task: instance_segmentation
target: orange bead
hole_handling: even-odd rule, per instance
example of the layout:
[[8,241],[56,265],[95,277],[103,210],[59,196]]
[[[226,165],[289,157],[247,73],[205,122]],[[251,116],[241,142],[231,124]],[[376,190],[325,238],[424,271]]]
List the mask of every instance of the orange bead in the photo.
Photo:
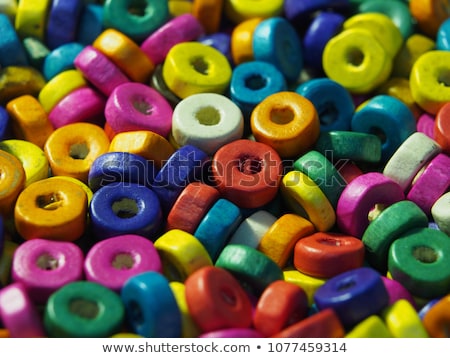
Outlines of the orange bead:
[[3,216],[7,216],[12,213],[15,201],[25,185],[25,172],[21,163],[15,156],[0,149],[0,214]]
[[81,122],[64,126],[57,129],[52,133],[45,144],[44,151],[48,159],[53,175],[57,175],[73,177],[87,184],[88,175],[91,165],[96,158],[101,155],[109,151],[110,142],[104,130],[100,126],[85,122]]
[[446,295],[433,305],[425,314],[422,321],[424,326],[428,333],[430,337],[435,338],[449,338],[450,334],[448,328],[450,324],[450,295]]
[[450,155],[450,103],[447,103],[441,108],[437,114],[435,119],[434,132],[435,141],[441,146],[444,152]]
[[241,63],[254,60],[253,51],[253,34],[256,28],[263,20],[263,18],[251,18],[253,19],[246,20],[237,25],[233,30],[231,36],[231,54],[234,64],[237,65]]
[[192,7],[192,12],[193,16],[197,18],[202,25],[204,29],[207,34],[218,32],[221,20],[224,0],[193,0]]
[[14,136],[18,139],[25,140],[37,145],[39,148],[43,149],[46,141],[50,135],[54,130],[53,126],[49,120],[47,113],[39,101],[34,97],[30,95],[24,95],[8,102],[6,108],[12,121],[12,128]]
[[268,145],[275,149],[282,158],[296,157],[311,149],[319,137],[320,131],[320,124],[317,111],[311,101],[304,97],[294,92],[283,91],[271,95],[267,97],[255,107],[251,115],[251,129],[254,136],[257,141]]
[[409,7],[411,14],[416,21],[420,29],[428,36],[434,39],[436,36],[440,26],[450,15],[450,4],[449,0],[410,0]]
[[0,338],[10,338],[9,331],[6,329],[1,329],[0,327]]
[[134,41],[124,34],[114,29],[110,28],[103,31],[96,39],[93,43],[93,47],[100,51],[105,55],[126,75],[134,82],[147,83],[154,70],[154,65],[147,55],[146,55]]

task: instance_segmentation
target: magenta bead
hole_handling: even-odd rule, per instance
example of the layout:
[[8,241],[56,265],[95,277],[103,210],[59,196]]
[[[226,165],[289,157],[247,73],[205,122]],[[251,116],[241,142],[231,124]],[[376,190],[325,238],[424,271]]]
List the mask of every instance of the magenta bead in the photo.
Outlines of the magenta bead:
[[130,82],[127,76],[106,56],[89,44],[78,54],[74,61],[75,67],[82,72],[83,76],[104,95],[109,96],[114,89],[121,84]]
[[139,235],[127,234],[108,238],[98,242],[87,253],[84,265],[84,270],[86,279],[100,284],[118,293],[126,281],[133,276],[148,271],[154,271],[162,273],[162,264],[158,253],[152,242],[148,239]]
[[156,31],[151,34],[141,45],[141,48],[155,65],[162,64],[167,54],[172,47],[179,43],[191,41],[195,40],[203,34],[204,30],[200,22],[191,14],[183,14],[172,19]]
[[360,238],[369,224],[369,213],[378,203],[387,206],[399,201],[404,200],[404,194],[402,188],[396,182],[380,173],[376,172],[370,172],[361,175],[352,180],[344,189],[337,203],[336,214],[337,218],[336,222],[340,230],[345,233]]
[[154,132],[164,137],[168,135],[171,130],[173,109],[164,97],[154,89],[146,85],[139,83],[134,82],[121,85],[114,89],[107,101],[105,108],[105,115],[107,123],[115,133],[130,131],[147,130]]
[[416,304],[412,295],[402,284],[395,280],[382,276],[382,280],[388,293],[389,297],[389,306],[401,299],[405,299],[414,307],[416,307]]
[[264,336],[258,331],[254,329],[248,328],[241,328],[243,329],[235,328],[230,329],[226,329],[215,331],[205,333],[199,336],[199,338],[264,338]]
[[5,287],[0,290],[0,320],[5,328],[9,331],[10,337],[15,338],[40,338],[45,337],[45,334],[38,310],[31,300],[24,285],[20,282],[16,282]]
[[428,113],[424,113],[418,118],[417,123],[417,131],[422,133],[433,139],[435,138],[434,133],[435,121],[434,116],[433,116]]
[[104,109],[106,104],[106,100],[105,96],[93,88],[87,87],[83,87],[70,93],[59,102],[56,105],[49,114],[48,117],[54,128],[56,129],[69,124],[81,122],[86,122],[102,126],[104,123]]
[[35,303],[45,303],[51,294],[63,286],[69,283],[83,278],[83,269],[84,255],[80,248],[75,244],[70,242],[55,241],[37,238],[25,242],[18,246],[14,254],[12,264],[11,273],[13,281],[20,282],[25,286],[30,297]]

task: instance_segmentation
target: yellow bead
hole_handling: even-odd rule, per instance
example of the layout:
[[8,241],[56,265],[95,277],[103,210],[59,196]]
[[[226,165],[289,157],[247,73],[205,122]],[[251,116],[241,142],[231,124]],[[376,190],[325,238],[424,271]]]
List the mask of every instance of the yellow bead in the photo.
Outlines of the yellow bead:
[[0,1],[0,13],[7,15],[10,20],[12,24],[14,24],[16,15],[17,13],[17,6],[18,8],[17,0],[4,0]]
[[118,333],[114,335],[109,338],[142,338],[144,337],[137,334],[131,333]]
[[415,308],[411,304],[410,302],[404,299],[400,299],[392,304],[392,305],[383,310],[382,315],[387,326],[394,338],[428,338],[428,334]]
[[183,282],[191,274],[202,267],[213,265],[210,257],[205,248],[196,237],[184,231],[178,229],[174,229],[168,231],[158,238],[154,243],[155,248],[157,249],[163,264],[163,271],[166,277],[171,281],[178,281]]
[[49,175],[49,164],[46,156],[43,150],[33,143],[24,140],[14,139],[8,139],[0,142],[0,149],[5,151],[15,156],[22,164],[25,174],[26,181],[25,182],[25,187],[26,187],[35,182],[47,178]]
[[9,101],[22,95],[28,94],[37,97],[40,92],[46,84],[44,77],[41,73],[32,67],[16,66],[7,66],[7,67],[0,69],[0,104],[5,105]]
[[315,182],[302,172],[293,170],[289,172],[283,177],[280,189],[283,197],[290,208],[297,214],[301,216],[306,217],[313,223],[317,231],[328,231],[334,226],[336,219],[336,215],[334,210],[328,199]]
[[445,51],[434,50],[425,53],[417,59],[412,68],[410,78],[410,84],[412,96],[418,105],[424,110],[432,114],[436,114],[445,103],[450,102],[450,51]]
[[181,330],[182,330],[181,334],[182,338],[194,338],[198,337],[201,333],[201,331],[195,322],[192,318],[190,314],[185,295],[185,285],[180,282],[175,281],[168,283],[173,293],[179,309],[180,310],[182,325]]
[[163,77],[169,89],[175,94],[182,99],[194,94],[211,92],[213,93],[224,94],[230,82],[232,73],[231,67],[226,56],[216,49],[210,46],[195,42],[185,42],[173,46],[167,55],[163,67]]
[[192,1],[186,0],[170,0],[168,1],[169,11],[170,15],[173,17],[179,16],[185,14],[191,14],[192,12],[193,5]]
[[88,85],[81,72],[75,69],[72,69],[61,72],[50,80],[46,84],[42,89],[39,94],[38,98],[44,109],[48,113],[53,109],[55,105],[67,95],[73,91],[80,88]]
[[362,321],[354,327],[346,334],[345,338],[392,338],[392,335],[380,317],[375,315],[372,315]]
[[0,256],[0,283],[4,286],[8,285],[10,282],[11,267],[15,250],[20,246],[14,242],[9,240],[5,240],[3,250]]
[[23,189],[25,184],[25,173],[21,162],[13,155],[2,150],[0,150],[0,214],[5,218],[10,216],[16,200],[18,196]]
[[291,267],[288,267],[283,270],[284,281],[292,283],[302,288],[306,293],[308,298],[308,302],[310,306],[314,303],[314,296],[316,292],[326,281],[325,279],[317,278],[306,275]]
[[323,64],[324,70],[327,76],[340,84],[353,94],[367,94],[382,84],[389,78],[392,68],[393,61],[384,48],[371,32],[365,29],[357,28],[353,28],[342,32],[334,37],[326,44],[323,54]]
[[51,4],[51,0],[20,0],[18,3],[17,11],[15,19],[15,28],[18,34],[21,38],[32,37],[39,39],[40,41],[44,41],[45,37],[47,15]]
[[225,5],[224,10],[226,15],[231,21],[235,23],[239,23],[248,19],[258,17],[265,18],[274,17],[282,14],[284,1],[285,0],[225,0]]

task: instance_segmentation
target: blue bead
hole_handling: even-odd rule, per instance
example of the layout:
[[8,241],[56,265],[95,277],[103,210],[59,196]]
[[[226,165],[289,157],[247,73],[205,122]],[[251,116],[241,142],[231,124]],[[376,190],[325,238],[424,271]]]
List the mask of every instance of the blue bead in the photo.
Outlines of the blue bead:
[[233,203],[225,199],[221,198],[212,206],[200,223],[195,232],[194,235],[204,246],[212,260],[216,260],[220,252],[225,245],[230,237],[237,228],[242,220],[242,215],[240,209]]
[[97,37],[102,33],[104,29],[103,24],[103,6],[98,4],[88,4],[84,6],[81,14],[76,37],[76,41],[84,45],[88,45],[92,44]]
[[131,183],[113,183],[102,187],[93,194],[90,205],[89,211],[93,232],[96,238],[100,240],[109,237],[125,234],[134,234],[143,236],[152,239],[156,238],[158,231],[161,227],[162,215],[159,201],[157,196],[151,189],[139,184]]
[[345,20],[344,16],[340,14],[329,12],[320,12],[313,20],[309,26],[303,38],[303,43],[305,66],[309,67],[318,71],[323,71],[322,61],[322,57],[324,49],[329,40],[339,32],[342,25]]
[[44,61],[42,71],[45,78],[48,81],[60,73],[67,70],[75,69],[74,60],[77,56],[84,48],[82,44],[75,42],[71,42],[62,45],[52,50],[47,56]]
[[317,78],[305,82],[296,88],[296,93],[300,94],[312,102],[318,113],[321,132],[327,132],[337,130],[345,131],[350,129],[351,123],[355,108],[351,95],[343,86],[336,82],[327,78]]
[[167,214],[184,188],[191,182],[201,180],[209,158],[206,153],[192,145],[187,145],[180,148],[173,153],[162,167],[156,176],[152,187],[159,199],[164,214]]
[[91,190],[94,192],[107,184],[119,182],[130,183],[136,183],[150,188],[154,179],[156,170],[152,162],[139,155],[125,152],[108,152],[96,158],[90,168],[88,176],[88,184]]
[[10,129],[11,131],[10,124],[10,120],[9,115],[5,108],[1,106],[0,107],[0,141],[7,139],[10,137]]
[[227,33],[223,32],[219,32],[217,33],[209,34],[201,36],[197,41],[201,43],[206,45],[211,46],[221,52],[229,61],[231,65],[233,62],[231,52],[231,35]]
[[351,131],[374,134],[379,136],[382,142],[382,152],[381,161],[386,162],[404,141],[407,138],[416,131],[416,120],[410,109],[401,101],[389,95],[377,95],[369,100],[365,106],[354,113],[351,123]]
[[436,49],[438,50],[442,50],[446,51],[450,50],[450,18],[449,18],[442,23],[439,28],[436,37]]
[[388,306],[389,302],[389,296],[383,282],[380,274],[376,271],[367,267],[362,267],[345,272],[327,280],[314,294],[314,301],[320,311],[327,308],[332,308],[338,316],[346,329],[350,328],[364,319],[372,315],[380,313],[382,309]]
[[285,16],[290,22],[295,23],[302,21],[304,22],[307,19],[314,13],[321,10],[337,9],[343,10],[349,7],[351,1],[349,0],[285,0],[284,3],[284,12]]
[[431,300],[424,306],[419,310],[418,314],[420,319],[423,320],[424,317],[429,310],[438,302],[442,299],[442,297],[438,297]]
[[230,83],[230,95],[231,99],[241,110],[245,118],[250,118],[251,113],[256,106],[267,97],[272,94],[287,90],[287,85],[284,76],[275,66],[267,62],[257,61],[250,61],[237,65],[233,71]]
[[27,66],[28,62],[26,53],[25,49],[18,36],[13,25],[7,15],[0,13],[0,67],[15,66]]
[[181,314],[174,296],[167,279],[161,273],[148,271],[134,276],[126,281],[121,291],[121,297],[125,307],[126,315],[126,319],[132,331],[141,336],[148,338],[181,338]]
[[53,0],[52,5],[49,12],[47,24],[46,41],[49,49],[54,49],[66,43],[74,42],[76,38],[77,28],[83,6],[83,0]]
[[303,61],[302,46],[300,38],[293,26],[285,19],[280,17],[274,17],[262,21],[255,29],[253,35],[253,40],[252,44],[254,59],[257,61],[262,61],[270,63],[277,67],[285,77],[287,82],[293,82],[297,81],[303,68]]

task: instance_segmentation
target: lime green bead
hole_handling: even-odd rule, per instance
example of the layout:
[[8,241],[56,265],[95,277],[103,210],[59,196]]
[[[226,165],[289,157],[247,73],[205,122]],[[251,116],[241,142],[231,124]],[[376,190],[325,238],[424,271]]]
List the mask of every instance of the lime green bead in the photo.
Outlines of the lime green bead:
[[354,327],[346,334],[345,338],[392,338],[392,335],[381,318],[376,315],[372,315],[362,321]]
[[392,304],[392,305],[383,310],[382,315],[389,330],[394,338],[428,338],[428,334],[415,308],[411,304],[410,302],[404,299],[400,299]]
[[29,62],[33,67],[40,71],[42,70],[42,67],[46,57],[50,52],[46,45],[41,41],[32,37],[28,37],[23,40],[23,44],[28,56]]

